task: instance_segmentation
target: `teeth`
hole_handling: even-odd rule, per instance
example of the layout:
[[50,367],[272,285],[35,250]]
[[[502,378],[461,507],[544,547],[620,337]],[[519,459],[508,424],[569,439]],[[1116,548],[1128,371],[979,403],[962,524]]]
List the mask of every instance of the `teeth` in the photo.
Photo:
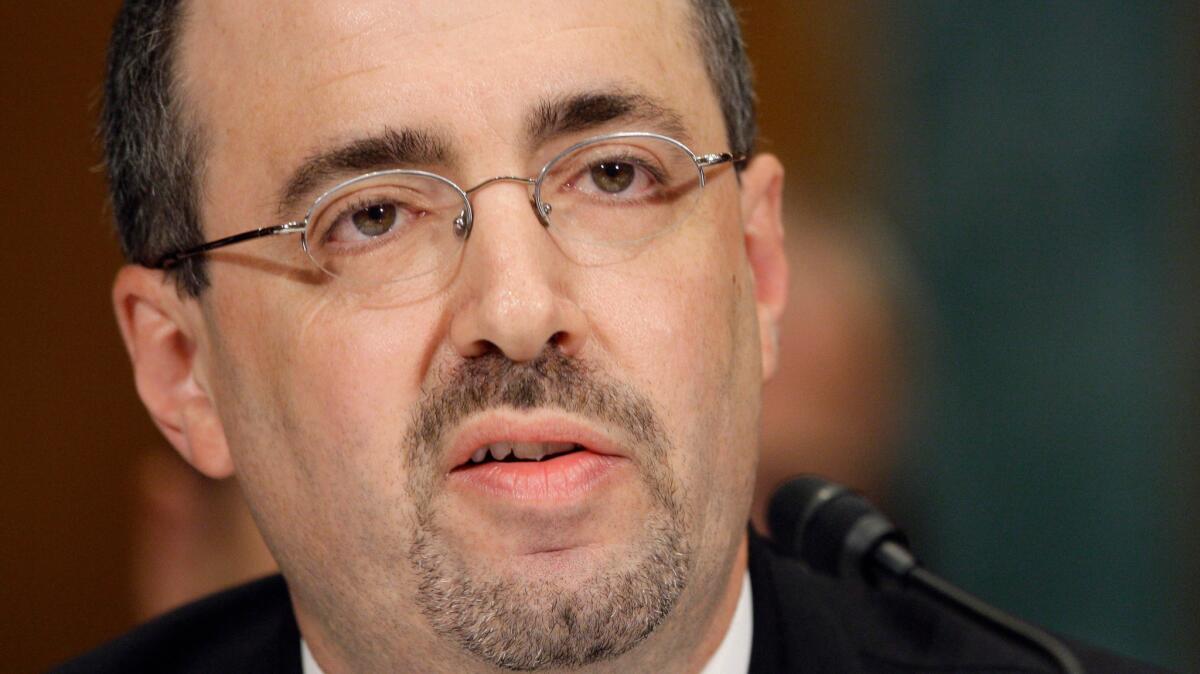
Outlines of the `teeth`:
[[574,443],[567,443],[558,442],[554,443],[512,443],[512,451],[516,458],[526,460],[541,460],[549,456],[569,451],[575,447]]
[[513,451],[512,445],[508,443],[496,443],[488,446],[487,449],[494,460],[501,461],[507,458]]
[[541,460],[545,454],[545,446],[541,443],[514,443],[512,446],[514,455],[519,459],[528,460]]
[[576,444],[568,442],[538,443],[519,443],[499,442],[486,445],[476,450],[469,460],[473,463],[480,463],[489,458],[498,461],[503,461],[511,455],[520,460],[532,460],[539,461],[547,457],[570,451],[576,448]]

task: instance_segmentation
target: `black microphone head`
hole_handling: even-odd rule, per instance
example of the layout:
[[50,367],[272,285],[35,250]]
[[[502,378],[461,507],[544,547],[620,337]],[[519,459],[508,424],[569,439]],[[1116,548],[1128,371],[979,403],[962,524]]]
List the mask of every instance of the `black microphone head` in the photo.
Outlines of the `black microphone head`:
[[769,503],[768,516],[772,537],[775,543],[782,551],[799,558],[801,549],[804,530],[813,511],[832,499],[846,492],[846,488],[814,475],[802,475],[790,479],[775,491]]
[[864,577],[871,581],[874,577],[869,562],[874,551],[886,541],[894,541],[906,546],[906,538],[893,524],[861,496],[840,485],[815,476],[802,476],[788,482],[774,493],[769,508],[769,521],[776,546],[786,554],[802,560],[814,571],[838,577]]

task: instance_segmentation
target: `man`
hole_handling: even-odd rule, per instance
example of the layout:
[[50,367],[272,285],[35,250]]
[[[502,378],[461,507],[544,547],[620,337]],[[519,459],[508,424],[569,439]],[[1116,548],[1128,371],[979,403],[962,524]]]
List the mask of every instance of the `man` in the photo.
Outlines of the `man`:
[[898,671],[936,665],[1044,668],[1037,657],[928,606],[894,597],[877,601],[814,579],[747,536],[762,381],[776,369],[776,327],[787,287],[780,220],[781,166],[769,155],[750,156],[754,130],[748,75],[735,19],[724,2],[673,0],[639,3],[349,0],[173,2],[129,1],[114,32],[105,110],[107,156],[123,244],[132,263],[115,280],[114,301],[141,397],[163,433],[192,467],[212,477],[236,476],[283,575],[186,608],[66,667],[72,671],[480,672],[506,670],[627,672]]

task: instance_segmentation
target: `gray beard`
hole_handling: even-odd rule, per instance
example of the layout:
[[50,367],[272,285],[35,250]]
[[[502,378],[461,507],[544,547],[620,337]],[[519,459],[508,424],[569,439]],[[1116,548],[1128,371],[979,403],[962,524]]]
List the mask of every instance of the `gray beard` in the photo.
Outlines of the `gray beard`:
[[641,557],[630,570],[598,572],[571,591],[563,588],[551,578],[530,582],[473,573],[441,545],[435,530],[419,531],[410,550],[410,560],[421,578],[417,591],[417,604],[436,632],[457,642],[465,651],[500,668],[522,671],[578,667],[621,655],[651,634],[672,609],[685,584],[689,555],[684,551],[679,531],[668,523],[655,518]]
[[[650,403],[629,388],[594,375],[582,364],[549,347],[537,360],[517,364],[493,353],[467,362],[449,374],[438,389],[426,395],[417,408],[409,434],[409,490],[416,505],[416,528],[407,559],[419,578],[415,602],[435,631],[476,657],[500,668],[522,671],[577,667],[615,657],[634,647],[656,629],[672,609],[685,586],[692,559],[687,533],[690,528],[679,498],[677,483],[666,462],[669,444]],[[642,536],[629,542],[635,556],[618,559],[620,568],[602,569],[583,581],[573,578],[571,590],[549,577],[532,582],[504,577],[470,564],[449,546],[437,525],[435,467],[444,435],[470,413],[499,406],[519,409],[556,408],[588,416],[625,431],[636,442],[634,459],[654,506],[642,521]]]

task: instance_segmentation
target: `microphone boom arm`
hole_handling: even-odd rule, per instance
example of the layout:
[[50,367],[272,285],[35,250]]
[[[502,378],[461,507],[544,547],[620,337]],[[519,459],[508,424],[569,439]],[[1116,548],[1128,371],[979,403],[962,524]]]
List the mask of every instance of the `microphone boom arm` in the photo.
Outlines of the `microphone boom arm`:
[[804,561],[812,570],[841,578],[858,578],[876,586],[884,578],[905,588],[913,587],[944,606],[1039,651],[1054,661],[1063,673],[1084,674],[1084,668],[1068,647],[1050,634],[994,607],[922,567],[907,547],[906,537],[880,512],[861,496],[841,486],[814,476],[803,476],[789,482],[775,492],[769,510],[769,521],[777,546],[784,554]]

